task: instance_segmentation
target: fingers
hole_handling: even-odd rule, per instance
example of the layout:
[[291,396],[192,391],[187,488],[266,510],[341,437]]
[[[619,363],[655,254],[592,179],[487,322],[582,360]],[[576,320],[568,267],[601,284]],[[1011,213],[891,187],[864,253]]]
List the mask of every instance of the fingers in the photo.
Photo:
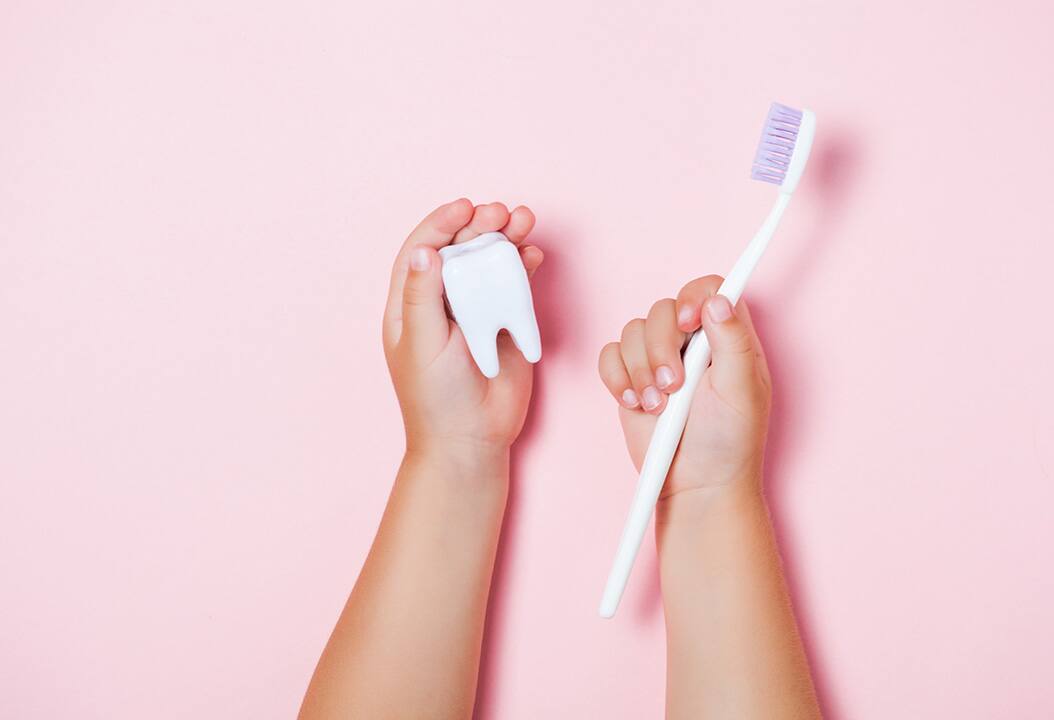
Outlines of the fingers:
[[710,375],[715,387],[728,399],[737,398],[745,402],[753,402],[766,392],[769,385],[767,367],[746,306],[741,302],[741,310],[733,307],[727,298],[717,294],[723,279],[715,274],[694,280],[683,287],[677,298],[677,316],[679,329],[689,332],[702,328],[706,333],[712,352]]
[[[520,205],[510,214],[503,203],[490,203],[475,207],[468,199],[462,198],[435,208],[410,234],[399,251],[393,266],[383,326],[385,348],[393,348],[403,334],[403,317],[405,302],[405,288],[410,272],[410,258],[415,249],[422,246],[436,250],[452,242],[464,242],[482,233],[501,229],[512,242],[521,247],[520,251],[528,276],[532,275],[545,258],[536,246],[527,246],[523,243],[535,224],[535,216],[529,208]],[[418,278],[428,288],[432,272],[437,272],[441,262],[433,251],[426,277]],[[449,329],[445,322],[432,327],[437,336],[447,334]],[[438,274],[441,295],[441,274]]]
[[467,242],[483,233],[497,231],[506,226],[510,219],[510,214],[506,206],[498,201],[487,204],[476,206],[469,222],[454,235],[453,243]]
[[658,414],[664,409],[668,393],[676,390],[683,384],[684,372],[680,354],[686,336],[677,328],[674,301],[667,298],[654,304],[647,319],[634,319],[624,327],[620,342],[610,343],[603,348],[597,365],[602,380],[614,397],[625,407],[631,409],[638,407],[649,413]]
[[443,286],[440,269],[441,265],[439,255],[433,248],[422,245],[413,249],[410,255],[408,275],[405,282],[402,303],[402,330],[399,342],[406,345],[412,355],[424,362],[430,361],[444,348],[449,335],[449,325],[443,299]]
[[424,218],[407,239],[404,245],[404,249],[423,244],[436,249],[450,243],[455,234],[465,226],[472,218],[474,210],[471,201],[466,198],[461,198],[441,206]]
[[499,202],[476,206],[470,222],[455,235],[454,243],[466,242],[486,232],[501,231],[511,243],[521,247],[520,252],[529,278],[542,262],[544,258],[541,250],[535,246],[526,246],[522,245],[533,228],[536,220],[532,211],[527,206],[518,206],[510,214],[505,205]]
[[532,276],[544,259],[544,255],[538,247],[530,245],[522,245],[535,225],[535,217],[532,211],[526,206],[518,206],[511,212],[508,222],[500,231],[514,244],[520,247],[520,252],[528,277]]
[[449,244],[457,232],[467,224],[473,216],[473,206],[469,200],[462,198],[441,206],[430,213],[409,235],[396,257],[393,267],[384,319],[384,339],[386,347],[393,347],[400,337],[404,287],[409,270],[410,256],[412,251],[419,246],[436,249]]
[[676,301],[676,310],[678,327],[685,332],[693,332],[701,327],[701,312],[704,301],[708,298],[716,294],[723,280],[719,275],[709,275],[694,280],[685,285],[678,294]]
[[751,326],[741,318],[728,298],[715,294],[704,302],[701,316],[703,329],[710,344],[712,355],[710,374],[712,385],[728,402],[740,407],[749,407],[766,396],[767,392],[759,367],[759,344]]
[[657,302],[652,306],[645,324],[645,347],[657,387],[666,393],[673,393],[683,384],[684,374],[681,358],[681,352],[686,336],[677,326],[674,299],[665,299]]
[[511,212],[508,222],[500,231],[514,244],[519,245],[522,243],[533,228],[535,223],[535,217],[532,211],[528,208],[524,206],[519,206]]
[[598,370],[603,383],[621,405],[629,409],[637,408],[640,404],[638,395],[633,387],[621,356],[620,343],[612,342],[602,348],[598,362]]
[[694,280],[683,287],[676,300],[666,299],[655,302],[646,319],[633,319],[624,327],[620,342],[607,344],[601,351],[598,367],[603,382],[620,404],[627,408],[639,408],[654,415],[665,409],[667,395],[679,389],[685,381],[681,353],[689,333],[701,329],[705,332],[712,350],[711,382],[723,397],[742,407],[767,398],[770,385],[764,356],[745,302],[737,309],[723,296],[716,295],[723,279],[712,275]]
[[531,277],[544,260],[544,254],[537,246],[529,245],[524,247],[519,251],[529,278]]
[[659,413],[665,405],[666,395],[658,390],[652,369],[648,357],[645,341],[646,321],[638,318],[631,321],[624,327],[620,343],[620,353],[632,386],[640,401],[642,409],[651,413]]

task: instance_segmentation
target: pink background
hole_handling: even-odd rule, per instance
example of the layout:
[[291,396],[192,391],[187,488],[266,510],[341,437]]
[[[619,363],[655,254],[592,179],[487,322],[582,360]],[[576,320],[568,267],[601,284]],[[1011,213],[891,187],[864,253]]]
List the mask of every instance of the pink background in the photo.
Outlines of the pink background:
[[1054,641],[1051,508],[1054,497],[1051,180],[1054,152],[1049,3],[865,2],[474,3],[25,3],[0,6],[0,717],[9,718],[291,718],[313,666],[368,548],[401,452],[401,427],[378,340],[389,262],[407,231],[433,206],[458,196],[532,205],[547,260],[535,283],[546,351],[531,419],[515,458],[515,487],[497,573],[480,694],[481,719],[660,717],[665,653],[653,547],[646,547],[617,620],[598,620],[595,609],[634,483],[611,400],[595,377],[595,353],[628,320],[696,275],[725,271],[766,212],[774,191],[747,179],[760,124],[771,99],[814,108],[821,128],[807,177],[750,291],[778,385],[768,481],[789,574],[826,709],[832,718],[1048,718],[1054,715]]

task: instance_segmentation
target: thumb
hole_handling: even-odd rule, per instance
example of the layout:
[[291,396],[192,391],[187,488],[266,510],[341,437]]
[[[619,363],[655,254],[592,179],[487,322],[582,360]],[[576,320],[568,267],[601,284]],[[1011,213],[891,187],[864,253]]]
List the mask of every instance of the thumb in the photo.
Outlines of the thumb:
[[761,385],[760,375],[757,369],[759,344],[751,326],[739,317],[729,299],[721,295],[713,295],[705,303],[701,312],[702,326],[711,347],[712,357],[711,373],[715,388],[731,400],[746,402],[752,404]]
[[444,305],[441,272],[441,259],[432,247],[419,246],[410,251],[407,274],[403,290],[402,329],[400,344],[405,344],[414,355],[431,359],[443,348],[449,337],[449,324]]

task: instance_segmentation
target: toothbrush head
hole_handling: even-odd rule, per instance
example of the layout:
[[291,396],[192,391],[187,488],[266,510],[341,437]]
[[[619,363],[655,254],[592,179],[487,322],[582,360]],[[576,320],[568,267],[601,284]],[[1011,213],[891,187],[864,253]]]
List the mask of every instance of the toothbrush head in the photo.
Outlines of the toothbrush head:
[[810,110],[800,110],[777,103],[773,103],[766,118],[761,138],[753,164],[751,178],[779,185],[781,193],[791,195],[797,186],[809,156],[815,132],[815,116]]

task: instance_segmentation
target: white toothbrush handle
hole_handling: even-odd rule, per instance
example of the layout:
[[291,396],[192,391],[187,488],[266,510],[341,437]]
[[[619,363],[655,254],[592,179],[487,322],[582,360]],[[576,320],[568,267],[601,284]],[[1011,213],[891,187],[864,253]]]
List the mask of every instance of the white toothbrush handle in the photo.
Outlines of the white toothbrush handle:
[[[684,430],[695,391],[711,359],[711,350],[706,335],[700,330],[693,334],[683,355],[685,381],[680,389],[669,395],[666,408],[658,418],[642,465],[638,484],[604,591],[599,611],[601,617],[610,618],[615,614],[673,458]],[[734,304],[738,301],[752,272],[763,254],[789,202],[790,194],[781,193],[765,221],[739,258],[718,290]]]

